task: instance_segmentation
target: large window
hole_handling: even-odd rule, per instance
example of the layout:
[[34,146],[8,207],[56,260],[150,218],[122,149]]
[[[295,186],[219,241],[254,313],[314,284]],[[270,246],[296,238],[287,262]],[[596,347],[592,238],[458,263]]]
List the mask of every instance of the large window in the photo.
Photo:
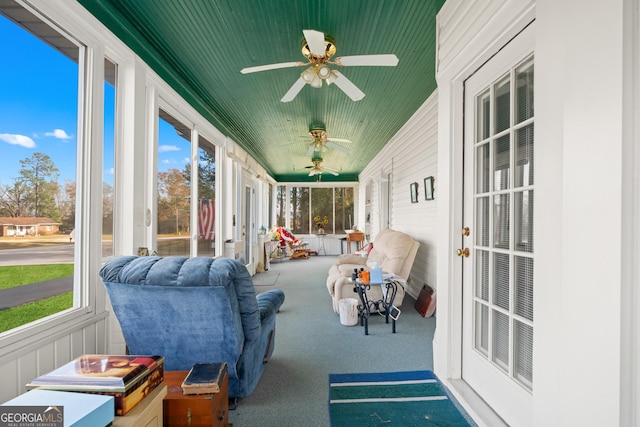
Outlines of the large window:
[[191,193],[190,176],[191,164],[190,160],[191,146],[191,129],[163,110],[160,110],[158,125],[158,165],[157,188],[157,253],[162,256],[177,255],[190,256],[190,201]]
[[113,248],[113,230],[114,184],[113,180],[115,165],[115,155],[114,151],[115,135],[116,87],[117,66],[112,62],[107,59],[104,62],[105,71],[104,94],[104,122],[103,161],[102,232],[102,257],[108,257],[114,255]]
[[198,203],[198,247],[197,251],[199,256],[215,256],[215,223],[216,219],[215,204],[216,195],[215,190],[216,175],[215,146],[200,135],[198,147]]
[[314,187],[278,186],[276,197],[276,215],[277,225],[289,227],[294,234],[312,234],[317,232],[319,226],[323,227],[327,234],[342,234],[353,226],[354,210],[354,187]]
[[0,252],[7,254],[0,257],[0,292],[29,284],[44,290],[51,279],[64,283],[63,290],[53,296],[14,302],[0,311],[0,332],[5,331],[59,312],[81,303],[73,282],[75,241],[79,234],[76,225],[76,168],[78,136],[79,58],[83,58],[83,50],[62,33],[46,25],[12,1],[4,1],[0,7],[0,51],[4,63],[0,70],[0,155],[3,160],[0,172]]

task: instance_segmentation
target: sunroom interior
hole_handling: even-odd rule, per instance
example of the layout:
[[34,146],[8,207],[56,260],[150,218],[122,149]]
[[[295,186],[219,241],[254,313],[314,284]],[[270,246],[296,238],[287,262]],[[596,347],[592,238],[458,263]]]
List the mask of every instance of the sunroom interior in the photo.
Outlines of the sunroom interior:
[[[583,2],[438,0],[293,2],[112,0],[9,0],[0,5],[1,44],[11,65],[0,76],[0,137],[3,157],[14,159],[0,178],[3,195],[2,217],[19,216],[4,202],[34,165],[43,161],[58,189],[51,201],[61,228],[72,229],[73,290],[70,308],[0,333],[0,376],[8,379],[0,392],[0,402],[21,394],[27,381],[84,353],[121,353],[126,347],[97,272],[107,259],[120,255],[150,254],[241,258],[252,275],[262,274],[271,230],[281,225],[330,257],[342,254],[347,233],[358,228],[369,242],[386,227],[405,232],[421,243],[405,291],[415,299],[426,282],[438,291],[437,327],[433,344],[433,370],[482,426],[497,418],[509,425],[616,425],[636,425],[640,371],[637,366],[639,293],[637,289],[638,194],[637,103],[638,49],[637,0],[616,0],[605,10],[581,6]],[[600,253],[613,253],[611,261],[574,248],[591,246],[598,239]],[[604,281],[612,285],[597,301],[583,298],[586,291],[596,294]],[[44,200],[26,216],[51,217]],[[609,238],[583,234],[607,223]],[[584,377],[584,371],[597,364],[601,372],[598,381]],[[566,31],[569,14],[581,22],[569,36]],[[608,81],[607,89],[583,91],[595,81]],[[603,310],[614,315],[596,320],[586,314]],[[594,382],[613,393],[588,393]],[[585,184],[585,171],[598,171],[598,179]],[[604,20],[619,32],[592,25]],[[604,134],[611,150],[598,150]],[[598,335],[599,350],[593,351],[592,335]]]

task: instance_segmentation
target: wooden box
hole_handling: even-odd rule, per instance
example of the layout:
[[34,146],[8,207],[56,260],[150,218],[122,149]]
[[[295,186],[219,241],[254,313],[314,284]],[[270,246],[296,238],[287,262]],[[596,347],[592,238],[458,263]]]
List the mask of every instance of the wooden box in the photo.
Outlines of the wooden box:
[[164,426],[177,426],[206,427],[217,426],[224,427],[228,426],[228,373],[224,376],[219,393],[192,395],[183,395],[181,385],[189,371],[165,371],[164,379],[168,389],[163,405],[163,412]]

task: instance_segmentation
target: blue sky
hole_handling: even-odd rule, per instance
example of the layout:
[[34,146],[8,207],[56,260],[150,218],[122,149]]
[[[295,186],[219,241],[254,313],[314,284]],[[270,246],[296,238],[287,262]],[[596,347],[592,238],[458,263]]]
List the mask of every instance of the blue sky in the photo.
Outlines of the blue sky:
[[[30,158],[36,151],[49,155],[60,172],[59,182],[64,186],[65,180],[75,181],[76,144],[77,140],[77,102],[78,68],[75,63],[7,19],[0,15],[0,120],[0,185],[13,184],[20,168],[19,160]],[[177,135],[170,125],[160,120],[159,170],[165,170],[170,167],[182,169],[189,156],[189,143]],[[113,168],[113,109],[107,109],[105,113],[105,155],[104,180],[112,184]],[[105,105],[113,105],[115,92],[108,84],[105,93]]]

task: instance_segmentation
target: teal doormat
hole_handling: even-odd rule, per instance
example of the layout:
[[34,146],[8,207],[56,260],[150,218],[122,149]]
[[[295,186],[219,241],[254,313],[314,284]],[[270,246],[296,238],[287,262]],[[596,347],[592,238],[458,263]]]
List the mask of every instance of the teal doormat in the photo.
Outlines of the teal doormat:
[[410,371],[404,372],[342,374],[330,374],[329,408],[332,427],[390,426],[477,426],[474,422],[450,395],[432,371]]

